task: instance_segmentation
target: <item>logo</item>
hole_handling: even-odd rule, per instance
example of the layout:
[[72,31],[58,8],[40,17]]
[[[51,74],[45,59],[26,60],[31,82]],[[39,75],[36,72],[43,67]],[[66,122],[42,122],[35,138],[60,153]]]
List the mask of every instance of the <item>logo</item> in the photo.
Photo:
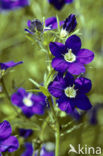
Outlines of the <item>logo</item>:
[[102,151],[101,147],[89,147],[86,145],[82,147],[79,143],[77,149],[75,149],[75,148],[72,144],[68,145],[70,146],[70,151],[69,149],[68,154],[72,152],[78,154],[88,154],[86,155],[91,154],[99,155],[103,152]]

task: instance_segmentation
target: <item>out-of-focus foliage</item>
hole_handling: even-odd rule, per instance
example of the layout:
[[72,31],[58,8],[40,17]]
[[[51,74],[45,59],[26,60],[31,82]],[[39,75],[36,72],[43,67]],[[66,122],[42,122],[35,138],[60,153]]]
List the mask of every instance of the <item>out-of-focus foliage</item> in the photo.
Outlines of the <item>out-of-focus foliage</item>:
[[[24,31],[28,19],[34,19],[36,18],[43,21],[43,17],[47,18],[49,17],[58,15],[59,19],[63,20],[71,13],[76,14],[78,23],[78,27],[80,30],[81,35],[80,36],[82,40],[82,46],[95,52],[95,58],[93,62],[87,68],[86,76],[92,80],[93,86],[92,90],[90,93],[90,98],[93,105],[97,103],[103,103],[103,34],[102,36],[103,30],[103,0],[75,0],[73,4],[67,5],[60,11],[55,10],[46,0],[31,0],[31,5],[27,7],[14,11],[0,13],[0,62],[5,62],[13,60],[14,62],[21,61],[25,62],[21,65],[14,68],[11,72],[6,75],[4,79],[5,83],[10,95],[14,92],[16,88],[20,87],[24,87],[26,89],[30,89],[35,86],[28,80],[31,78],[35,80],[39,83],[43,82],[44,73],[47,71],[47,61],[46,63],[47,58],[45,53],[40,48],[36,43],[32,44],[26,37],[26,33]],[[93,127],[91,126],[85,126],[81,124],[76,128],[74,127],[75,123],[71,123],[67,128],[67,130],[72,128],[72,133],[61,136],[61,156],[68,156],[67,152],[70,143],[76,146],[78,143],[90,145],[95,146],[103,146],[103,125],[101,124],[98,126]],[[2,88],[0,88],[0,119],[2,120],[6,119],[10,119],[12,124],[13,131],[15,127],[13,124],[16,122],[19,126],[23,124],[17,120],[17,122],[12,120],[15,115],[13,109],[11,105],[5,97],[2,91]],[[46,129],[51,132],[49,133],[45,132],[46,135],[44,136],[45,140],[54,141],[54,136],[50,130],[49,124]],[[60,121],[61,125],[66,123],[70,121],[70,117],[66,116],[68,117],[63,117]],[[33,136],[34,140],[36,135],[39,132],[35,131]],[[29,129],[31,128],[29,120],[27,123]],[[23,145],[23,139],[19,139],[21,145]],[[41,117],[37,117],[39,118],[34,122],[38,122]],[[19,151],[13,155],[16,155],[20,154]],[[103,116],[98,118],[102,121]],[[21,149],[20,153],[22,153],[23,149]]]

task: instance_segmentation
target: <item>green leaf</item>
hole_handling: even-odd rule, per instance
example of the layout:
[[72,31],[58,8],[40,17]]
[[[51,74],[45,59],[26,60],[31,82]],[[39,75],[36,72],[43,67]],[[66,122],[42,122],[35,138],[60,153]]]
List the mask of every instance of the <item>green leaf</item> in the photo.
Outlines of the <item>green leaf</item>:
[[60,21],[58,15],[56,15],[58,27],[58,31],[60,32]]
[[30,78],[29,77],[29,81],[33,83],[35,86],[39,88],[40,86],[37,82]]
[[33,44],[34,42],[33,38],[28,35],[26,35],[26,38],[32,42]]
[[40,127],[36,124],[33,122],[29,120],[24,119],[26,120],[16,118],[15,120],[10,121],[11,124],[13,128],[17,128],[15,127],[20,128],[29,129],[36,130],[40,130]]

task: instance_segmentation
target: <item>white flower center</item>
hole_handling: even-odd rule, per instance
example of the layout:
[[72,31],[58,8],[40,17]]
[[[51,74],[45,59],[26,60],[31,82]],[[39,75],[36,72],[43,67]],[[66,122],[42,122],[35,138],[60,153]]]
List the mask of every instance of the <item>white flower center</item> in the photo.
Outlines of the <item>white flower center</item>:
[[75,98],[76,96],[76,90],[74,89],[74,85],[73,87],[67,87],[64,91],[66,96],[70,98]]
[[47,142],[45,147],[47,151],[51,151],[55,150],[55,145],[53,143],[49,142],[48,143]]
[[64,55],[64,59],[68,62],[74,62],[76,60],[76,56],[72,53],[72,49],[69,49],[67,53]]
[[26,107],[30,107],[34,104],[33,103],[31,99],[32,93],[28,93],[30,94],[28,96],[23,98],[23,101],[24,105],[28,106]]
[[68,33],[65,29],[61,29],[60,36],[62,38],[66,37],[68,34]]

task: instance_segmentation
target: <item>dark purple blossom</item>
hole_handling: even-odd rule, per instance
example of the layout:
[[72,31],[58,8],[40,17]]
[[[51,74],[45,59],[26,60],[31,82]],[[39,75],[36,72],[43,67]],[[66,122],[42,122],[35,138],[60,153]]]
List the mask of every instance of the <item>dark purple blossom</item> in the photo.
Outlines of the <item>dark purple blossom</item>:
[[45,113],[44,112],[46,105],[46,101],[45,103],[46,98],[42,93],[38,94],[38,95],[26,92],[23,88],[19,88],[18,91],[11,96],[11,100],[13,104],[21,108],[23,113],[28,117],[30,117],[34,115],[35,114],[41,115]]
[[[43,24],[40,20],[36,19],[31,21],[32,20],[28,20],[27,24],[28,28],[24,30],[26,31],[30,33],[30,34],[34,34],[36,31],[36,30],[40,32],[46,31],[49,30],[57,29],[58,27],[57,18],[55,17],[49,17],[51,18],[47,18],[45,21],[45,27],[43,31]],[[63,25],[64,22],[62,20],[60,23],[60,26]]]
[[61,43],[55,42],[51,42],[49,46],[50,48],[51,53],[56,57],[52,60],[52,67],[57,71],[62,72],[62,73],[67,71],[68,72],[69,72],[74,75],[80,75],[78,74],[83,73],[85,72],[85,68],[84,66],[85,64],[89,64],[94,58],[94,53],[91,51],[87,49],[81,49],[81,41],[79,37],[75,35],[70,36],[67,40],[66,39],[65,45]]
[[89,92],[91,88],[92,84],[91,86],[91,81],[88,79],[83,77],[77,78],[75,81],[74,78],[70,73],[67,73],[63,78],[63,75],[59,73],[56,78],[55,78],[53,82],[51,82],[48,88],[48,89],[51,94],[52,95],[57,98],[58,98],[57,101],[58,105],[61,110],[66,112],[67,113],[74,113],[72,112],[76,109],[74,108],[78,108],[82,110],[89,110],[92,106],[89,100],[85,94]]
[[103,104],[97,104],[93,107],[92,108],[88,113],[89,121],[92,125],[94,125],[98,124],[98,114],[101,109],[103,109]]
[[73,2],[73,0],[48,0],[48,2],[54,6],[57,10],[61,10],[65,4],[69,4]]
[[2,10],[6,11],[7,10],[12,10],[16,9],[30,5],[29,4],[29,0],[0,0],[0,11],[4,11]]
[[28,27],[29,28],[24,30],[31,34],[34,34],[36,31],[43,32],[43,25],[41,21],[37,19],[34,20],[30,21],[32,20],[28,20],[27,25]]
[[11,126],[9,122],[5,120],[5,122],[4,120],[1,124],[0,122],[0,152],[6,152],[4,151],[12,152],[16,151],[18,149],[19,145],[17,138],[15,136],[11,136],[12,130]]
[[13,61],[8,61],[10,62],[0,63],[0,66],[1,70],[8,70],[6,69],[11,68],[16,66],[24,62],[21,61],[16,63]]
[[62,30],[61,31],[61,36],[65,37],[67,34],[74,31],[77,25],[77,23],[76,18],[74,14],[70,14],[68,18],[65,19]]
[[30,129],[19,129],[19,132],[20,136],[24,137],[25,139],[32,135],[33,131]]
[[[40,156],[55,156],[54,149],[54,144],[50,143],[47,143],[43,145],[40,152]],[[34,156],[38,156],[38,151],[36,151]]]
[[25,147],[26,149],[25,152],[20,156],[33,156],[33,148],[32,143],[25,143]]

